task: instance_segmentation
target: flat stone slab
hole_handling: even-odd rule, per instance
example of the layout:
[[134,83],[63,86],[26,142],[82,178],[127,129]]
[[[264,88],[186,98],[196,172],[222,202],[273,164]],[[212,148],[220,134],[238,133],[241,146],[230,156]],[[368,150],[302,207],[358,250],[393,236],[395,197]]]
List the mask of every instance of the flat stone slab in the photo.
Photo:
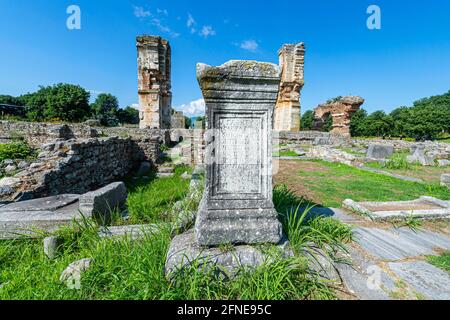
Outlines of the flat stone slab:
[[160,229],[157,224],[150,224],[146,225],[131,225],[117,226],[103,227],[99,232],[99,236],[103,238],[115,238],[126,237],[132,240],[136,240],[140,239],[145,238],[146,235],[150,235],[156,232]]
[[103,222],[113,208],[120,207],[125,203],[127,196],[126,188],[123,182],[117,182],[108,185],[100,189],[80,195],[74,194],[67,194],[13,203],[0,207],[0,239],[15,239],[24,236],[38,236],[42,232],[55,232],[60,226],[69,225],[75,220],[80,220],[92,217],[94,213],[99,215],[101,223]]
[[[349,257],[352,263],[351,265],[342,263],[336,265],[340,275],[347,289],[359,299],[366,300],[387,300],[391,299],[388,292],[393,291],[395,287],[395,281],[372,260],[368,259],[355,249],[349,246]],[[380,281],[376,283],[374,280]],[[374,277],[376,273],[376,278]]]
[[74,203],[78,201],[80,195],[76,194],[63,194],[61,195],[54,196],[43,198],[35,199],[27,201],[12,203],[4,206],[0,208],[0,215],[4,212],[9,212],[32,211],[54,211],[58,209],[69,205]]
[[114,182],[94,191],[89,192],[82,195],[79,199],[79,210],[87,216],[91,216],[96,215],[101,218],[105,219],[103,218],[110,216],[111,212],[116,209],[124,205],[127,199],[127,190],[125,184],[122,182]]
[[[218,247],[206,247],[198,245],[195,236],[194,230],[191,229],[185,233],[179,235],[173,238],[172,242],[168,251],[165,267],[166,276],[181,269],[188,267],[194,262],[198,262],[200,266],[204,263],[213,268],[218,268],[218,271],[225,272],[226,277],[232,277],[240,267],[254,268],[271,258],[256,247],[248,245],[243,245],[233,246],[233,250],[225,250]],[[289,256],[293,253],[288,248],[288,243],[287,239],[283,239],[278,246],[282,255]]]
[[40,231],[52,232],[62,226],[70,224],[74,219],[78,220],[82,218],[78,210],[78,202],[53,211],[44,210],[40,211],[12,211],[0,212],[0,239],[14,239],[23,236],[34,236],[39,235],[35,232]]
[[450,218],[450,205],[448,201],[445,201],[431,197],[419,197],[421,198],[409,201],[376,202],[356,202],[350,199],[344,200],[342,206],[347,209],[367,216],[374,220],[385,220],[412,217],[427,219],[436,218]]
[[392,262],[388,264],[389,268],[406,283],[427,299],[440,300],[450,300],[450,275],[446,272],[424,261],[414,261],[412,262]]
[[392,229],[388,230],[373,228],[366,228],[360,227],[355,230],[355,236],[356,240],[369,254],[382,259],[390,261],[401,260],[407,258],[416,257],[424,255],[435,254],[435,249],[448,249],[450,246],[450,237],[445,235],[429,231],[419,231],[415,234],[403,227],[397,231]]
[[333,214],[330,216],[332,217],[343,222],[351,222],[360,221],[361,219],[361,218],[347,213],[343,210],[338,208],[328,208]]

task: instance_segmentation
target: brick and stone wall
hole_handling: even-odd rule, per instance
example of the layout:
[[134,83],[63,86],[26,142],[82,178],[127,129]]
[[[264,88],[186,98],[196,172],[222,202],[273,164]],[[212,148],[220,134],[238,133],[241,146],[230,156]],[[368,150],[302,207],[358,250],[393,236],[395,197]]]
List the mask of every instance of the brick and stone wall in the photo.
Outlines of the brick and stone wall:
[[170,144],[170,134],[169,130],[148,129],[140,129],[136,127],[94,127],[84,124],[55,124],[40,122],[20,122],[0,121],[0,143],[6,143],[18,138],[25,140],[32,146],[38,148],[43,144],[72,139],[86,139],[102,137],[108,137],[131,138],[142,150],[146,158],[156,163],[159,156],[159,144],[163,143]]
[[26,122],[4,121],[0,121],[0,139],[3,143],[8,142],[12,139],[22,138],[23,139],[33,146],[38,146],[41,144],[50,142],[59,139],[65,140],[75,138],[94,138],[99,136],[97,130],[89,126],[81,124],[55,124],[39,122]]
[[350,142],[349,138],[339,135],[335,135],[327,132],[313,131],[303,131],[297,132],[282,131],[278,132],[274,132],[274,144],[293,143],[301,144],[322,145],[340,145],[345,144]]
[[12,177],[5,178],[0,181],[0,201],[24,200],[66,193],[72,193],[79,194],[94,190],[107,184],[125,177],[145,159],[145,153],[138,144],[130,138],[109,137],[97,139],[98,138],[58,141],[42,145],[41,151],[37,160]]

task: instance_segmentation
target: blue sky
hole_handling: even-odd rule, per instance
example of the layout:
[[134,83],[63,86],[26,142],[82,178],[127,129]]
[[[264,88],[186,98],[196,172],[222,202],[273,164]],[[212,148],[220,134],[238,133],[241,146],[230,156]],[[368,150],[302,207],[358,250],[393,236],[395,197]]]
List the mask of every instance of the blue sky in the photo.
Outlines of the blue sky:
[[[158,34],[170,40],[172,51],[173,107],[196,113],[202,108],[201,95],[195,76],[195,66],[197,62],[219,65],[231,59],[250,59],[278,63],[277,51],[283,43],[306,42],[305,86],[302,92],[302,112],[312,108],[332,97],[339,95],[359,95],[367,99],[364,108],[370,111],[381,109],[389,111],[398,106],[407,105],[420,98],[446,92],[450,87],[450,0],[413,1],[399,0],[376,0],[258,1],[230,0],[226,1],[94,0],[0,0],[0,94],[16,95],[37,89],[39,85],[48,85],[60,82],[79,84],[93,93],[108,92],[118,96],[121,106],[137,103],[137,75],[135,37],[139,34]],[[381,9],[382,30],[370,30],[366,27],[367,7],[376,3]],[[66,29],[67,7],[74,4],[81,8],[81,30]]]

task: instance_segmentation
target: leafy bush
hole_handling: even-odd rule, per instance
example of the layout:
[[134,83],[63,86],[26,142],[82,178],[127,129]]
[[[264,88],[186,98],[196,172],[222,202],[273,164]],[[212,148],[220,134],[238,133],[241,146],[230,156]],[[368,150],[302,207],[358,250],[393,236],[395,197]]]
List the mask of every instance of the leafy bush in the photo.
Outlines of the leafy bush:
[[11,142],[13,143],[1,144],[0,145],[0,161],[2,161],[6,159],[25,159],[30,157],[34,155],[34,151],[27,143],[23,142]]
[[385,168],[390,169],[409,169],[411,168],[411,164],[407,162],[406,157],[404,154],[395,154],[389,159],[388,159],[384,165]]

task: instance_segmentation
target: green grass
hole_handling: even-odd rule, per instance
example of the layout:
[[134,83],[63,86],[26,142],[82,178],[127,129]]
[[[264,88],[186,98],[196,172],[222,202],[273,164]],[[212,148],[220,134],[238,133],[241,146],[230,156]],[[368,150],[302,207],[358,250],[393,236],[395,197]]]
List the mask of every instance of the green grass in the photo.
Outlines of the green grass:
[[[351,230],[346,226],[330,218],[305,218],[305,210],[299,218],[299,210],[294,211],[290,210],[303,202],[285,187],[277,187],[274,193],[274,201],[295,251],[295,256],[288,258],[276,258],[270,263],[264,263],[251,272],[243,268],[232,281],[219,277],[212,270],[201,265],[194,265],[181,271],[170,281],[165,277],[164,270],[165,259],[172,235],[172,228],[166,222],[168,217],[162,213],[170,209],[174,202],[187,192],[188,181],[181,181],[179,176],[187,167],[177,167],[174,178],[155,179],[145,182],[141,180],[128,183],[130,189],[129,204],[133,222],[156,222],[161,226],[159,231],[153,234],[149,233],[143,240],[135,241],[125,238],[115,240],[100,238],[97,234],[97,225],[89,219],[71,228],[65,228],[58,232],[64,243],[57,257],[52,260],[46,258],[42,249],[42,239],[13,241],[0,241],[0,300],[13,299],[84,299],[128,299],[138,300],[163,299],[335,299],[334,291],[308,265],[309,256],[303,252],[312,244],[331,250],[330,255],[344,248],[343,243],[351,240]],[[59,276],[69,263],[82,258],[93,258],[92,266],[82,275],[80,290],[72,290],[60,283]],[[274,246],[264,245],[265,250],[272,252]]]
[[[343,200],[348,198],[358,201],[391,201],[410,200],[418,198],[421,196],[433,196],[443,200],[450,200],[450,192],[447,188],[443,187],[438,184],[423,184],[406,181],[380,174],[369,172],[350,166],[344,164],[327,162],[319,160],[313,161],[299,161],[297,170],[289,177],[288,181],[282,181],[290,186],[290,188],[295,190],[295,185],[300,184],[307,189],[307,194],[298,194],[327,207],[340,207]],[[307,165],[314,165],[314,170],[301,168]]]
[[352,155],[360,157],[364,157],[365,155],[365,153],[364,152],[360,152],[356,151],[351,148],[347,147],[338,147],[337,149],[345,152]]
[[429,262],[437,267],[442,269],[450,273],[450,251],[448,251],[438,256],[430,256],[427,258],[428,262]]
[[295,151],[289,150],[281,150],[276,154],[275,154],[276,156],[289,157],[295,157],[299,156]]
[[192,168],[183,165],[175,167],[173,177],[157,179],[154,174],[149,177],[150,181],[141,178],[136,181],[127,181],[128,189],[132,191],[128,197],[127,203],[128,209],[132,222],[141,223],[153,223],[167,220],[168,216],[168,212],[176,202],[184,198],[187,193],[190,181],[182,179],[181,176],[184,172],[192,173]]
[[13,142],[4,144],[0,144],[0,161],[2,161],[6,159],[10,159],[14,160],[19,159],[26,159],[31,158],[35,156],[35,152],[34,149],[29,146],[26,142],[20,141],[17,141]]
[[417,163],[409,163],[406,161],[406,157],[409,153],[409,151],[405,151],[407,152],[396,153],[389,159],[387,161],[384,165],[377,162],[369,162],[365,164],[365,166],[383,170],[393,173],[399,174],[404,176],[408,176],[421,179],[429,183],[439,183],[441,174],[448,172],[448,167],[427,166],[423,166]]

